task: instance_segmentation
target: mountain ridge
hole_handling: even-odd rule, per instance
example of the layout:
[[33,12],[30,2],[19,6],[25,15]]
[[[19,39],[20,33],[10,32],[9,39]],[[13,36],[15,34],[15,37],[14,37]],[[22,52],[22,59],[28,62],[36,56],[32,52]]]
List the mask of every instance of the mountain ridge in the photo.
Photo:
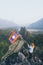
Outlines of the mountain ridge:
[[18,29],[19,26],[15,23],[11,21],[0,19],[0,29],[6,28],[10,28],[17,27]]
[[39,19],[41,20],[36,21],[36,22],[29,25],[28,28],[31,29],[43,29],[43,18]]

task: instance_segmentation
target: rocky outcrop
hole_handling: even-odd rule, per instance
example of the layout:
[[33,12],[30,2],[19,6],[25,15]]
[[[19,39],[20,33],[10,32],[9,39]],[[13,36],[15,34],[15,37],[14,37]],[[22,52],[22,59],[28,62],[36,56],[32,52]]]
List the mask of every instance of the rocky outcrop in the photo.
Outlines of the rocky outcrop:
[[37,57],[36,56],[31,58],[32,59],[27,59],[27,57],[21,52],[20,51],[16,57],[14,57],[14,54],[6,59],[5,61],[0,62],[0,65],[43,65],[43,62]]

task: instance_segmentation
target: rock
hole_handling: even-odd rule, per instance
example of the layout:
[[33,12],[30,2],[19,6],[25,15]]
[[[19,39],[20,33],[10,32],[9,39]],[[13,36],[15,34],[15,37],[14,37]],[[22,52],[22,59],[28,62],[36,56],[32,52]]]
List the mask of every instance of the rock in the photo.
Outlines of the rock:
[[21,60],[23,62],[25,58],[24,54],[20,52],[18,54],[19,60]]
[[5,61],[2,61],[0,64],[1,65],[6,65]]
[[23,65],[31,65],[31,64],[26,58],[23,62]]
[[42,62],[39,58],[35,56],[35,62],[39,63],[43,63]]
[[13,65],[22,65],[22,63],[16,63]]
[[23,52],[24,55],[27,56],[29,55],[29,51],[26,49],[24,49]]
[[[43,65],[43,62],[40,60],[41,59],[36,56],[32,57],[31,59],[27,59],[27,58],[22,52],[18,52],[20,53],[16,54],[16,57],[15,54],[12,55],[5,60],[7,61],[4,61],[0,62],[0,65]],[[26,53],[28,53],[27,51]]]

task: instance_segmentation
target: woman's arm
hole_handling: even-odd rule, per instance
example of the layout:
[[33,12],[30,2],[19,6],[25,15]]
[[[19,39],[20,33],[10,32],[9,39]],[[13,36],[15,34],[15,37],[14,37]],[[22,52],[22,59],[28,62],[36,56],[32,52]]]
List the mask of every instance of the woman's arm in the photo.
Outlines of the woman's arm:
[[29,47],[30,47],[29,43],[28,46]]

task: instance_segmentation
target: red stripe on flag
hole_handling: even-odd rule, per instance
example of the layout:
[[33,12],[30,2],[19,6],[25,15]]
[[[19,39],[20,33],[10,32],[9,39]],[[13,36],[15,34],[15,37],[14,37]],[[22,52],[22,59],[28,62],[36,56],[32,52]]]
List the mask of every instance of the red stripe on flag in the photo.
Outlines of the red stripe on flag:
[[14,39],[12,39],[12,35],[13,37],[16,32],[12,32],[9,38],[9,40],[12,44],[16,42],[16,41],[20,36],[20,34],[17,34]]

